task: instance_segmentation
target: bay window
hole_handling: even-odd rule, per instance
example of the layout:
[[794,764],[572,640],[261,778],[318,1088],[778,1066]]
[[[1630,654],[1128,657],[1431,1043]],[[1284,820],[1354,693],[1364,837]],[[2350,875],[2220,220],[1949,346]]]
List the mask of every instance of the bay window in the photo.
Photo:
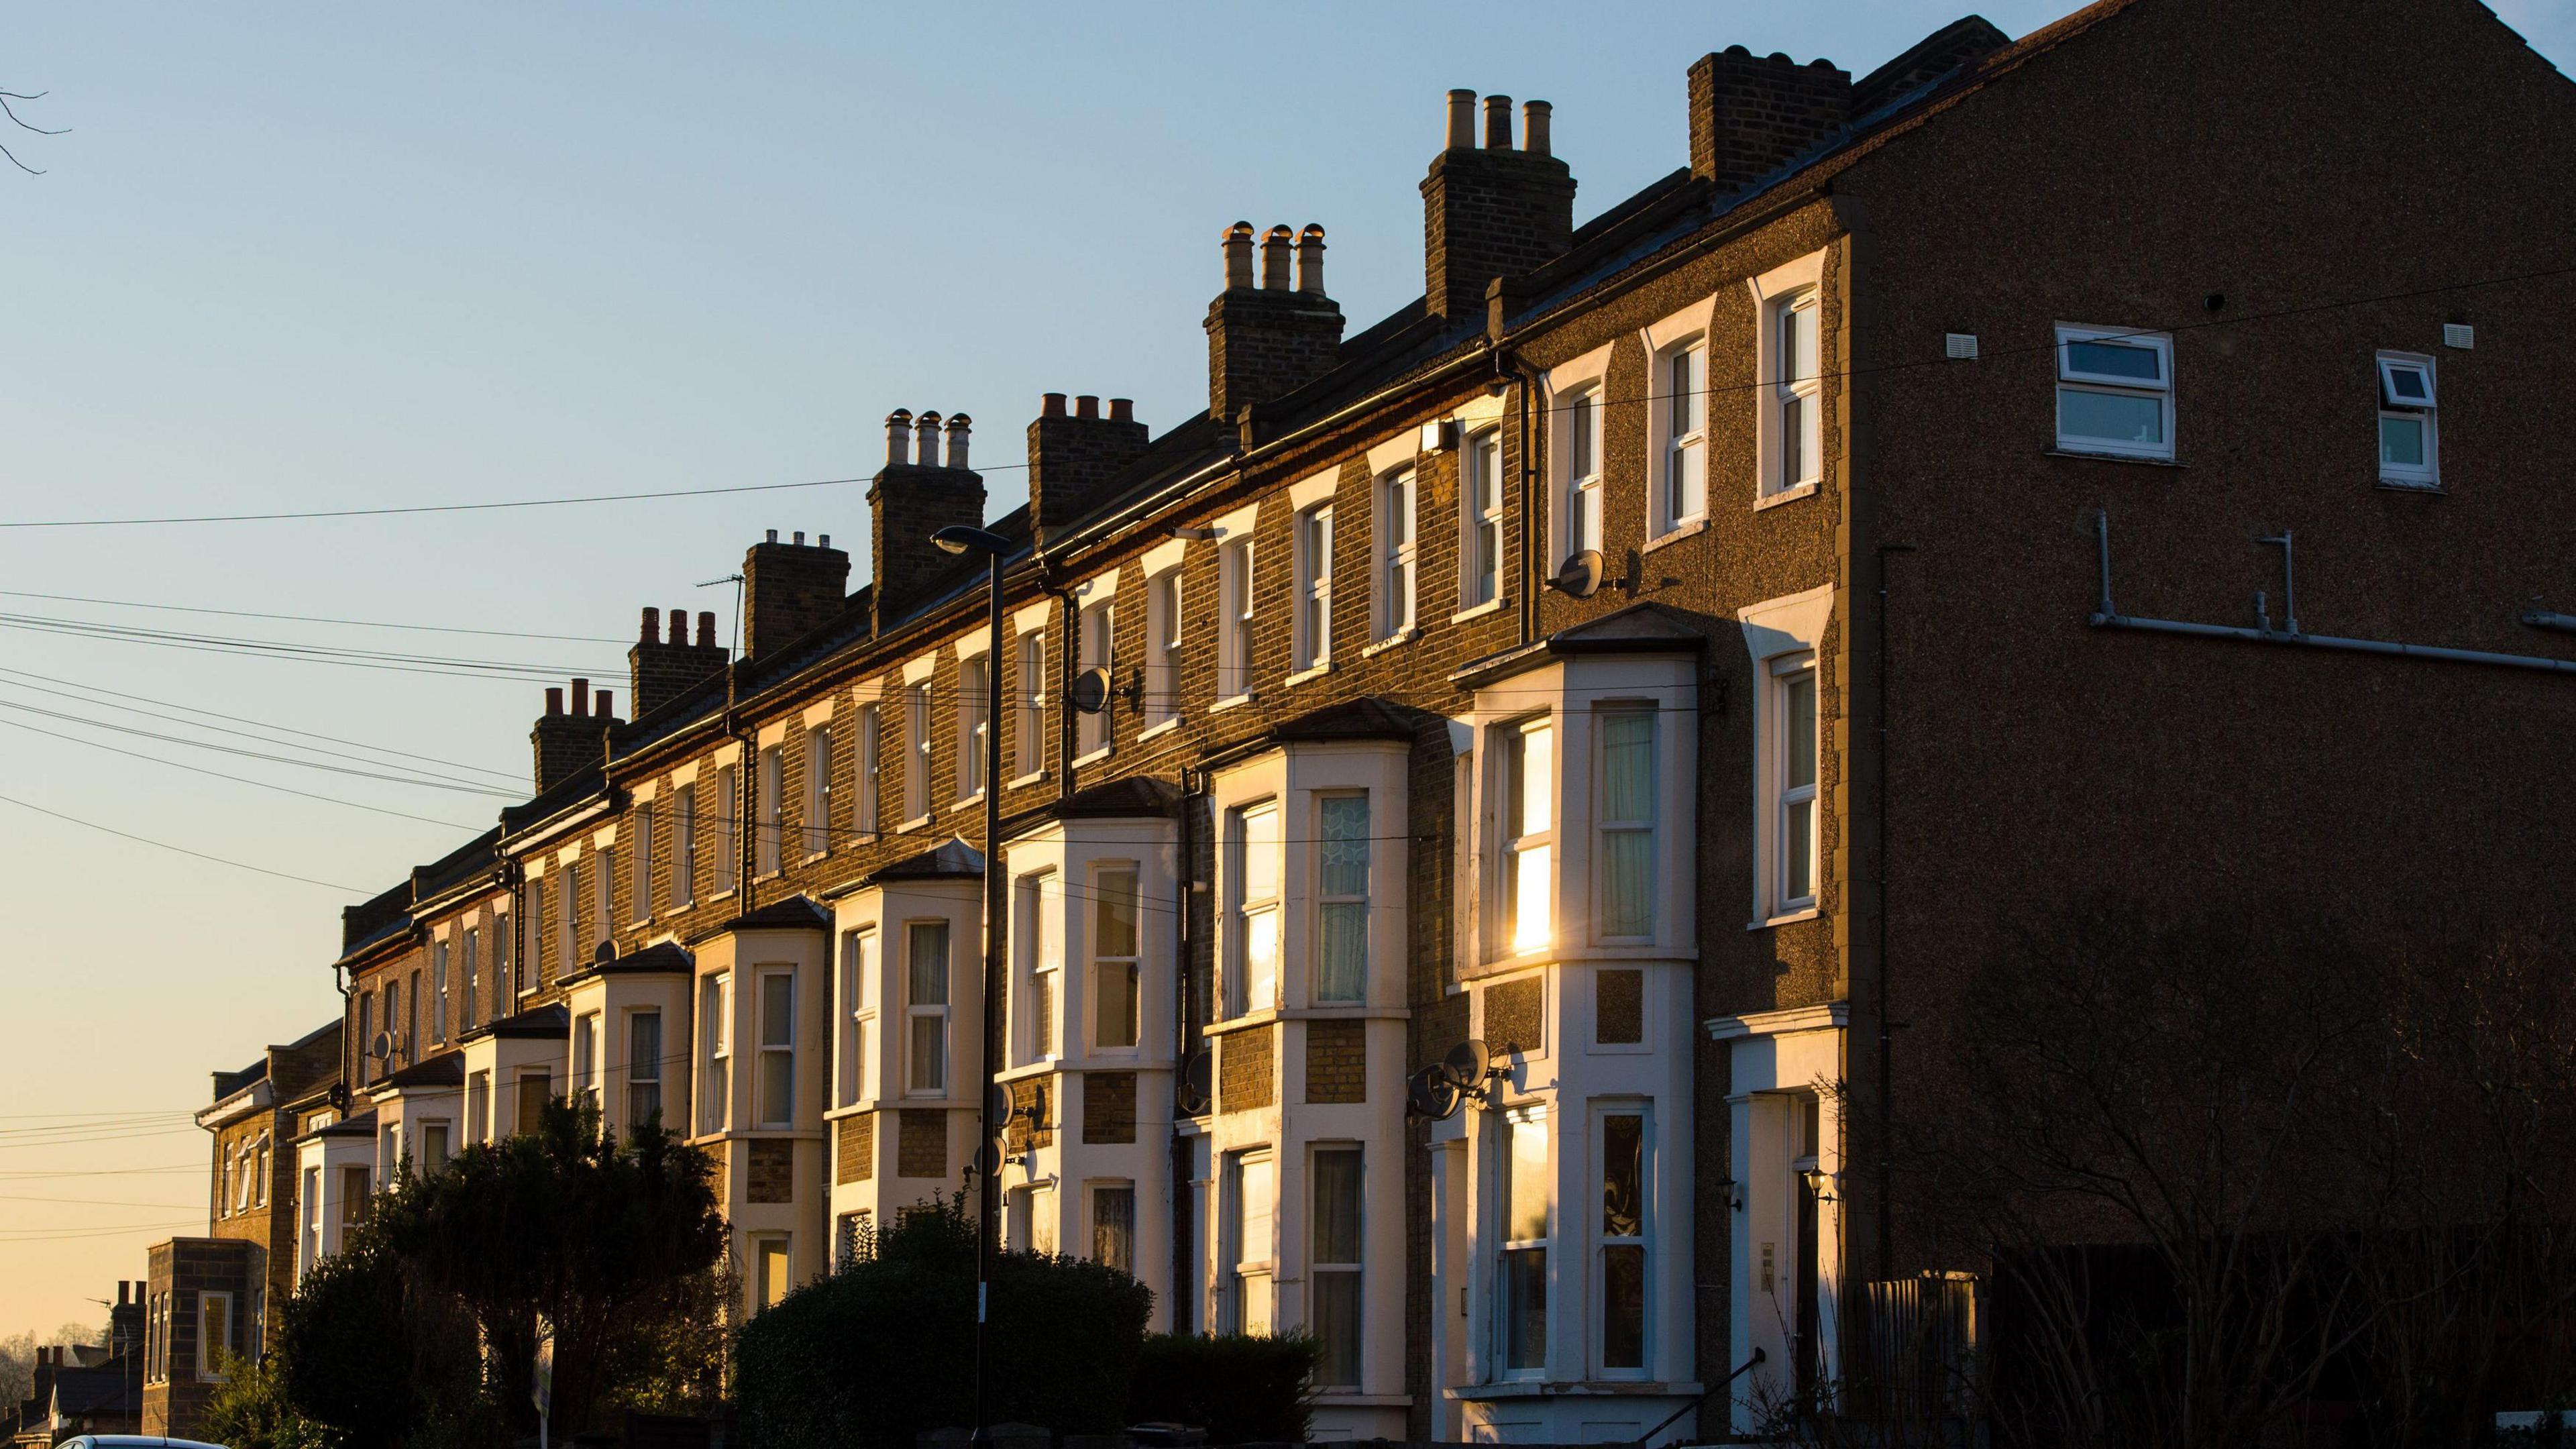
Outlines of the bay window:
[[1506,1377],[1536,1377],[1544,1372],[1547,1357],[1549,1253],[1554,1218],[1550,1181],[1546,1117],[1533,1109],[1504,1116],[1499,1122],[1498,1185],[1498,1358]]
[[1310,1332],[1318,1350],[1313,1382],[1320,1388],[1356,1391],[1362,1386],[1363,1308],[1363,1148],[1337,1145],[1316,1148],[1311,1159],[1312,1219]]
[[1317,799],[1318,828],[1317,921],[1313,999],[1319,1003],[1362,1003],[1366,1000],[1368,979],[1368,899],[1371,844],[1369,797],[1363,793],[1323,795]]
[[847,1107],[873,1094],[868,1070],[869,1054],[875,1019],[873,1007],[871,958],[877,945],[874,931],[860,930],[845,933],[842,939],[842,977],[840,999],[842,1004],[841,1047],[838,1057],[840,1074],[838,1104]]
[[1503,728],[1498,779],[1501,847],[1497,884],[1498,911],[1496,925],[1504,944],[1503,955],[1546,949],[1553,939],[1552,809],[1554,776],[1552,724],[1546,717]]
[[1275,1161],[1267,1150],[1230,1154],[1226,1185],[1227,1215],[1224,1250],[1228,1264],[1226,1327],[1231,1333],[1267,1337],[1272,1329],[1273,1234],[1276,1190]]
[[724,1131],[728,1124],[730,1055],[729,974],[720,972],[705,977],[700,984],[698,1032],[699,1053],[698,1132],[702,1135]]
[[1228,972],[1228,1016],[1276,1006],[1280,937],[1279,907],[1282,871],[1279,803],[1272,799],[1230,811],[1227,832],[1233,888],[1230,939],[1233,969]]
[[1061,931],[1053,898],[1060,895],[1054,871],[1022,875],[1015,891],[1018,928],[1015,935],[1022,958],[1020,988],[1014,995],[1015,1034],[1018,1042],[1017,1061],[1025,1065],[1046,1059],[1056,1053],[1055,1022],[1061,955]]
[[1596,1334],[1600,1370],[1607,1374],[1641,1373],[1645,1368],[1647,1274],[1646,1191],[1646,1119],[1642,1109],[1609,1111],[1600,1116],[1601,1183],[1597,1281],[1598,1315]]
[[580,1014],[572,1024],[570,1090],[572,1096],[597,1101],[599,1062],[598,1056],[600,1024],[598,1012]]
[[1654,934],[1656,714],[1650,709],[1627,707],[1601,709],[1595,720],[1601,758],[1599,793],[1595,814],[1598,837],[1598,935],[1603,938],[1648,938]]
[[626,1124],[632,1129],[658,1124],[662,1111],[663,1049],[662,1016],[658,1010],[639,1010],[628,1013]]
[[943,1095],[948,1079],[949,952],[949,923],[943,920],[915,921],[908,926],[906,943],[907,1091],[916,1095]]
[[791,970],[765,971],[759,976],[758,1057],[756,1126],[785,1129],[794,1125],[795,1060],[794,1055],[794,976]]
[[1090,984],[1094,1007],[1094,1047],[1111,1050],[1131,1049],[1139,1045],[1141,1001],[1138,873],[1133,863],[1098,866],[1093,874],[1092,974]]
[[1111,1184],[1096,1184],[1092,1190],[1092,1259],[1104,1266],[1128,1273],[1134,1272],[1135,1190],[1131,1181]]

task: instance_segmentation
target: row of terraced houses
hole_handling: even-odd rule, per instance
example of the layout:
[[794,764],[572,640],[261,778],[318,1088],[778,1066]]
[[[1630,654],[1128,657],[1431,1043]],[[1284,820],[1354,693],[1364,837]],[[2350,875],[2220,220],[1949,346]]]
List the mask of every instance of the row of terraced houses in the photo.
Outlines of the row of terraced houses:
[[[738,650],[710,615],[643,608],[625,688],[548,690],[527,800],[344,918],[344,1017],[216,1082],[212,1229],[153,1250],[146,1427],[186,1428],[217,1342],[251,1353],[298,1272],[331,1253],[389,1175],[522,1128],[547,1096],[590,1093],[613,1128],[659,1119],[713,1154],[749,1313],[833,1268],[868,1223],[965,1186],[981,1132],[998,1136],[1005,1243],[1103,1259],[1152,1287],[1159,1329],[1313,1333],[1321,1346],[1318,1436],[1561,1442],[1722,1433],[1840,1377],[1872,1285],[1924,1276],[1973,1296],[1975,1265],[1931,1258],[1846,1103],[1942,1093],[1959,975],[2028,912],[2092,889],[2186,899],[2261,880],[2329,902],[2365,932],[2445,909],[2537,924],[2563,917],[2576,645],[2538,595],[2576,596],[2567,265],[2576,92],[2473,0],[2106,0],[2018,41],[1965,18],[1866,75],[1736,48],[1639,70],[1688,163],[1582,222],[1547,104],[1449,91],[1425,177],[1423,297],[1354,329],[1326,288],[1321,227],[1222,230],[1204,413],[1156,431],[1124,400],[1048,394],[1025,432],[1028,505],[990,520],[969,417],[896,411],[872,482],[744,555]],[[1498,1072],[1446,1117],[1408,1112],[1409,1078],[1472,1038]],[[984,564],[929,545],[953,523],[1010,540],[999,642],[987,630]],[[982,1040],[986,932],[1001,942],[997,1040]],[[984,1122],[983,1054],[993,1052],[1009,1115]],[[868,540],[859,584],[828,529]],[[1000,792],[1002,841],[983,853],[985,794]],[[985,872],[1001,871],[1008,911],[985,920]]]

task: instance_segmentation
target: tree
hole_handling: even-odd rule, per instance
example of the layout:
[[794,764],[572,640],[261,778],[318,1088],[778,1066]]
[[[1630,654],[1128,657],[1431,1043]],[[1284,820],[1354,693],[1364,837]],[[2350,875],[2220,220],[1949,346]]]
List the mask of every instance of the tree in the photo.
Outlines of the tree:
[[672,1406],[672,1353],[700,1353],[721,1320],[716,1280],[726,1241],[706,1155],[657,1127],[637,1128],[623,1147],[602,1137],[596,1104],[580,1097],[547,1104],[536,1132],[464,1149],[436,1174],[405,1178],[378,1208],[373,1227],[388,1249],[416,1271],[422,1284],[460,1304],[481,1331],[490,1359],[490,1394],[516,1428],[534,1429],[532,1393],[539,1323],[553,1334],[552,1427],[565,1436],[603,1422],[604,1415],[641,1397]]
[[342,1436],[335,1430],[300,1413],[286,1395],[282,1380],[283,1357],[273,1353],[255,1362],[225,1354],[221,1360],[222,1381],[207,1404],[202,1436],[229,1449],[340,1449]]
[[[24,102],[42,99],[48,92],[19,93],[0,90],[0,114],[21,129],[38,135],[57,135],[67,133],[69,128],[49,129],[36,126],[21,117],[10,103],[14,101]],[[0,155],[23,171],[33,175],[45,174],[40,170],[29,166],[4,145],[0,145]]]
[[[341,1252],[314,1265],[284,1307],[270,1368],[285,1404],[298,1417],[327,1427],[347,1449],[387,1449],[463,1437],[434,1432],[438,1427],[483,1420],[482,1376],[473,1323],[445,1296],[429,1288],[370,1224],[357,1228]],[[235,1406],[245,1417],[261,1412],[253,1400]]]

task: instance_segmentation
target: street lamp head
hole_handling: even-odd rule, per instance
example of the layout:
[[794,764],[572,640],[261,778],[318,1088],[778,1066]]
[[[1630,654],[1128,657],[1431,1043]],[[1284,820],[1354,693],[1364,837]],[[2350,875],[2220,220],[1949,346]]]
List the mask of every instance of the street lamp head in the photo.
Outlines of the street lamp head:
[[963,555],[971,552],[987,554],[998,558],[1007,554],[1011,548],[1009,541],[994,533],[978,527],[960,524],[939,528],[932,536],[933,543],[943,551],[952,555]]

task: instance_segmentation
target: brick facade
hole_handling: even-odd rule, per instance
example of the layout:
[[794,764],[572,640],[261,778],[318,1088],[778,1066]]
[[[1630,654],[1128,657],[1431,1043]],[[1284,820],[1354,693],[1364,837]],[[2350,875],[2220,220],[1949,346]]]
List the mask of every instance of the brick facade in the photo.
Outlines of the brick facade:
[[1305,1100],[1310,1103],[1357,1103],[1366,1101],[1366,1047],[1365,1022],[1352,1019],[1317,1019],[1305,1025]]

